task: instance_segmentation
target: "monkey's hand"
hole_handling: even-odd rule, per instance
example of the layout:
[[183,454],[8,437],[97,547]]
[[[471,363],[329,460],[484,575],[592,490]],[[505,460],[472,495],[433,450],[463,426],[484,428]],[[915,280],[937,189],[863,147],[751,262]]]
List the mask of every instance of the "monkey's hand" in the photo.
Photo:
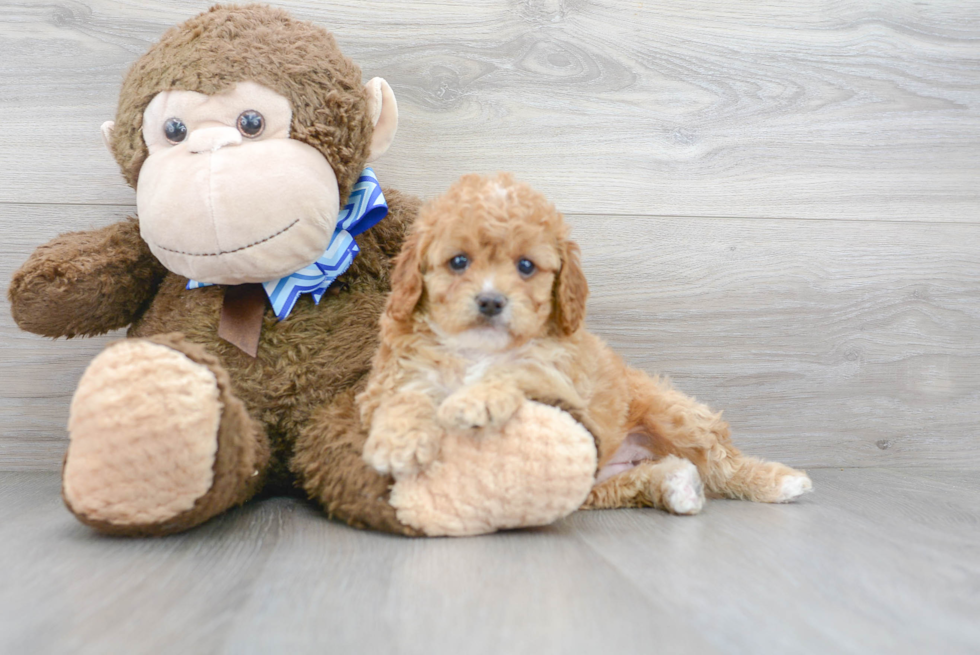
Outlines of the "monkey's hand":
[[24,330],[50,337],[92,336],[127,326],[133,321],[137,313],[152,296],[166,272],[140,236],[138,224],[133,218],[98,230],[63,234],[37,249],[13,276],[8,293],[14,320]]

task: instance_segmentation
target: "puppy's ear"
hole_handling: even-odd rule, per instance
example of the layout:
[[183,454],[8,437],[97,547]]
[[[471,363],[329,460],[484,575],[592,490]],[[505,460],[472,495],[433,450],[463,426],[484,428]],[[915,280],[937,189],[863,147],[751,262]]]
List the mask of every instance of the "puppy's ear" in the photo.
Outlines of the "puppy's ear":
[[386,311],[387,315],[397,322],[405,322],[410,319],[422,295],[424,284],[421,268],[421,234],[417,231],[413,231],[406,240],[401,251],[397,257],[392,275],[392,290],[387,302]]
[[569,335],[575,332],[581,325],[585,317],[587,300],[589,292],[588,285],[580,261],[580,250],[577,244],[568,240],[563,240],[561,244],[561,267],[554,286],[554,316],[558,327],[562,333]]

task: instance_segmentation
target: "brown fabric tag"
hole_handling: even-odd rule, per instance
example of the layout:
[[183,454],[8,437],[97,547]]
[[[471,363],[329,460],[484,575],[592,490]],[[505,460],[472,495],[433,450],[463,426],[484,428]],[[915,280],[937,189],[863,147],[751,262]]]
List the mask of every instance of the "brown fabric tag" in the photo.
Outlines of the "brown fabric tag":
[[257,356],[258,343],[262,328],[267,296],[261,284],[251,283],[224,287],[225,291],[218,331],[218,335],[254,358]]

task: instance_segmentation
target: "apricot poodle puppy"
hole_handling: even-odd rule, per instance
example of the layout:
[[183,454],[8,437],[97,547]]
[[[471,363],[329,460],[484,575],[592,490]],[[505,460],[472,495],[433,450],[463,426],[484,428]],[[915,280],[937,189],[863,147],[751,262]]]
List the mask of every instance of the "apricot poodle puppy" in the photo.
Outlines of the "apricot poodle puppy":
[[578,250],[561,215],[543,196],[505,173],[492,177],[466,175],[441,196],[424,207],[395,264],[391,294],[381,321],[381,343],[368,386],[359,398],[362,421],[370,427],[363,457],[380,472],[406,476],[424,469],[437,458],[445,431],[466,430],[479,439],[481,429],[498,427],[510,418],[527,398],[566,409],[594,435],[599,453],[599,469],[594,487],[584,506],[594,508],[651,506],[679,514],[696,514],[703,506],[705,488],[714,494],[763,502],[786,502],[813,488],[807,474],[780,464],[745,456],[731,443],[727,424],[707,407],[673,389],[668,383],[627,366],[604,342],[583,328],[588,290]]

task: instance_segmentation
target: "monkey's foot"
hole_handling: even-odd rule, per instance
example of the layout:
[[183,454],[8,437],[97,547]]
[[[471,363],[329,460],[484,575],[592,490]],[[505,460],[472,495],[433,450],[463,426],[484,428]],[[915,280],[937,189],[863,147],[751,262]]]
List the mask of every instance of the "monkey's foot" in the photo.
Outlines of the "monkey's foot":
[[390,504],[396,509],[399,521],[430,536],[460,536],[481,534],[503,529],[545,525],[576,511],[588,495],[594,483],[598,453],[592,435],[565,411],[535,402],[525,402],[513,417],[498,429],[484,428],[478,439],[469,432],[447,432],[438,459],[422,472],[412,476],[398,477],[391,491]]
[[[262,445],[243,406],[228,390],[227,376],[213,357],[178,336],[151,340],[133,339],[112,345],[95,358],[83,375],[72,401],[69,422],[70,441],[63,472],[63,497],[70,510],[82,521],[105,532],[136,535],[164,534],[192,527],[243,499],[265,462],[261,448],[227,448],[236,445]],[[245,439],[245,444],[227,443]]]

